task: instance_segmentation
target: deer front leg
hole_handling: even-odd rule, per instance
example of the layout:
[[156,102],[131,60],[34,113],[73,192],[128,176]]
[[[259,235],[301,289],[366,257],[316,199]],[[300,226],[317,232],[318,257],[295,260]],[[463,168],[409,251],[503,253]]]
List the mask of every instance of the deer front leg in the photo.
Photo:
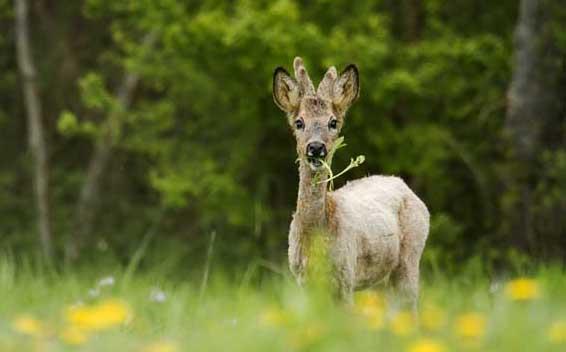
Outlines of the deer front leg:
[[340,255],[340,252],[333,251],[333,277],[335,292],[339,300],[347,305],[353,305],[353,297],[355,278],[355,274],[354,261],[347,256]]
[[304,286],[306,270],[307,260],[306,254],[304,250],[304,247],[295,218],[294,218],[292,222],[290,227],[289,238],[288,257],[289,263],[289,268],[291,272],[295,278],[299,286]]
[[339,282],[338,291],[338,296],[341,302],[342,301],[345,305],[349,306],[353,305],[354,302],[353,297],[353,284],[347,280],[343,280]]
[[289,254],[289,268],[291,272],[295,278],[299,286],[303,287],[305,283],[306,259],[300,255],[299,255],[298,251],[292,251],[290,247]]

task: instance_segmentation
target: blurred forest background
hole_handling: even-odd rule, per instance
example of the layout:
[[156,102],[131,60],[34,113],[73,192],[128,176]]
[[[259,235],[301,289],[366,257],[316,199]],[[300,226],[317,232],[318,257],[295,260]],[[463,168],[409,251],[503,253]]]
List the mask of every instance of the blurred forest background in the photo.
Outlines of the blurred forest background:
[[41,253],[57,260],[106,260],[125,262],[142,246],[147,246],[147,257],[164,262],[175,256],[175,265],[201,265],[214,232],[214,259],[235,267],[259,260],[286,265],[287,229],[295,206],[298,178],[294,141],[284,117],[271,100],[271,78],[276,65],[290,68],[293,56],[302,55],[313,79],[318,80],[330,65],[358,64],[361,76],[361,97],[348,114],[344,133],[348,147],[337,155],[336,168],[344,167],[352,155],[365,154],[366,163],[338,180],[338,184],[369,174],[399,174],[428,205],[432,215],[431,233],[425,255],[426,264],[449,271],[473,256],[494,266],[524,257],[542,261],[566,259],[566,0],[481,1],[477,0],[347,0],[192,1],[156,0],[0,0],[0,232],[2,249],[18,256]]

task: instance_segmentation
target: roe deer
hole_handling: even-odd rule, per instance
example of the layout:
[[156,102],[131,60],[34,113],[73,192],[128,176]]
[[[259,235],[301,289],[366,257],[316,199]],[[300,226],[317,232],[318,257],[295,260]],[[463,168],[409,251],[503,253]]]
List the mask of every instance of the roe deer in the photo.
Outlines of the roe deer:
[[273,98],[278,107],[286,113],[297,142],[300,181],[296,211],[290,226],[288,255],[290,268],[300,285],[304,284],[309,258],[308,247],[309,237],[317,231],[328,234],[328,252],[332,270],[332,280],[341,299],[348,303],[352,303],[354,290],[369,288],[388,278],[404,301],[416,311],[419,281],[419,262],[429,230],[429,213],[425,205],[400,178],[391,176],[372,176],[347,183],[344,187],[332,192],[327,190],[327,184],[314,182],[328,177],[328,173],[321,163],[321,159],[327,159],[343,125],[346,111],[359,95],[359,75],[356,65],[349,65],[339,76],[334,66],[328,69],[316,91],[300,57],[294,59],[295,79],[281,66],[275,70],[273,80]]

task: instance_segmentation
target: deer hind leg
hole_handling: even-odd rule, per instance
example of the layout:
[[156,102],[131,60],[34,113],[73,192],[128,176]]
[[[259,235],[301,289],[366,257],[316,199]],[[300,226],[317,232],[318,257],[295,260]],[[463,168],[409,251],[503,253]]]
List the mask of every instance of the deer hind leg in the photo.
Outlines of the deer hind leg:
[[[419,269],[418,260],[415,264],[415,260],[411,258],[405,258],[401,259],[399,265],[391,274],[390,278],[396,301],[400,303],[402,307],[407,307],[415,314],[417,314],[419,289]],[[409,256],[413,256],[415,254],[409,254]]]
[[424,204],[415,195],[411,195],[404,200],[399,215],[399,219],[401,231],[401,237],[399,259],[399,264],[393,271],[391,275],[391,282],[397,296],[401,304],[410,308],[416,316],[417,310],[419,291],[419,266],[420,260],[428,234],[429,226],[429,213]]

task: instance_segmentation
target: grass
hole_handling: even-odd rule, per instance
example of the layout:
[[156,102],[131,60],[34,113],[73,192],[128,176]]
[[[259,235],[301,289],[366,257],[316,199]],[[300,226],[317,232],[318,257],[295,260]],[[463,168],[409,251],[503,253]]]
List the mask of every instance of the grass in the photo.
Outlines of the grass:
[[378,350],[427,352],[473,350],[482,351],[565,351],[566,345],[566,274],[556,267],[544,268],[528,278],[490,282],[477,273],[463,273],[456,277],[438,277],[423,280],[421,307],[418,327],[409,313],[397,309],[387,298],[387,294],[375,291],[357,294],[355,307],[344,307],[335,303],[324,289],[299,290],[290,278],[274,274],[259,283],[243,285],[211,269],[209,283],[203,289],[201,280],[167,278],[158,270],[143,273],[115,268],[97,268],[59,273],[44,271],[0,257],[0,351],[9,351],[257,351],[365,351]]

